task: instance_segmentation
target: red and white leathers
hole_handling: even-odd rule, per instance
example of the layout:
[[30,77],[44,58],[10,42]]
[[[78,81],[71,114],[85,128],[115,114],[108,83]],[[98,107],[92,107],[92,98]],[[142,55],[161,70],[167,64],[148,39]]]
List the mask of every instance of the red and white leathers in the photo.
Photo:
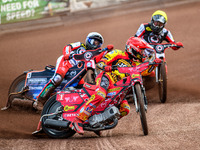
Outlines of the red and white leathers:
[[70,68],[74,66],[75,65],[77,65],[78,61],[76,61],[73,57],[74,54],[81,54],[85,52],[86,50],[86,48],[84,44],[80,42],[75,42],[77,43],[73,43],[68,45],[63,48],[63,55],[58,58],[56,65],[56,69],[55,74],[60,74],[63,79],[69,69]]
[[[77,65],[78,61],[76,61],[73,57],[74,54],[80,54],[85,52],[86,50],[86,48],[84,44],[80,42],[76,42],[68,45],[63,48],[63,55],[60,56],[57,60],[55,72],[53,76],[50,80],[45,86],[38,96],[38,100],[39,100],[43,103],[45,103],[48,98],[49,98],[51,94],[55,89],[58,85],[59,86],[69,69],[75,65]],[[84,81],[79,81],[82,82]]]
[[165,41],[169,43],[175,43],[174,39],[171,33],[168,29],[164,28],[157,34],[156,34],[152,31],[150,23],[143,23],[145,24],[141,24],[135,35],[135,37],[139,37],[146,41],[148,43],[163,43],[161,42]]

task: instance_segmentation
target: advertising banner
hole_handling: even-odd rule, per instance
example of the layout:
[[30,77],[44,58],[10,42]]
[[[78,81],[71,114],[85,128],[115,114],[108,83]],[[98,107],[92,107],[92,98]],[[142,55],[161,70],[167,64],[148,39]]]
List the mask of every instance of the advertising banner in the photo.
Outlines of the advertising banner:
[[37,19],[51,15],[49,16],[51,16],[57,13],[64,12],[69,10],[69,0],[1,0],[0,3],[0,24],[14,23],[15,22],[24,21],[28,20]]

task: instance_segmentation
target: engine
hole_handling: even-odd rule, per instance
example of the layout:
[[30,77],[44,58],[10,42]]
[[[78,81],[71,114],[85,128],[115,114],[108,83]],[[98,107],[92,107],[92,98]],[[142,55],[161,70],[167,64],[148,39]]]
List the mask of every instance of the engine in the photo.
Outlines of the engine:
[[118,108],[114,106],[106,108],[104,112],[100,114],[96,114],[90,117],[89,119],[89,123],[92,127],[96,128],[97,127],[101,127],[99,126],[104,125],[112,123],[115,118],[119,118],[120,117],[120,113]]

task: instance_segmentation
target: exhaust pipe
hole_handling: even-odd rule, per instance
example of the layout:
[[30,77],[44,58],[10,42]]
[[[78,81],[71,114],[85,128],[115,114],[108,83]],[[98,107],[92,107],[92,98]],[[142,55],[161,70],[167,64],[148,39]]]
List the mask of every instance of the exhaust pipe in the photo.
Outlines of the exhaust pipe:
[[59,130],[65,130],[69,128],[70,122],[71,121],[64,121],[52,119],[46,119],[44,123],[44,126],[48,128]]

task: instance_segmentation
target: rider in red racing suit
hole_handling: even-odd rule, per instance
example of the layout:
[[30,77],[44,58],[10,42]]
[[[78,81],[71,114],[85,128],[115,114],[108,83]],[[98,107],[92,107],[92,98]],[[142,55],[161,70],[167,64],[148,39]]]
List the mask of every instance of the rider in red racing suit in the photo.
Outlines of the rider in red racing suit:
[[37,100],[33,103],[33,107],[38,110],[42,110],[43,108],[44,103],[45,103],[57,86],[59,86],[63,79],[66,74],[70,68],[78,64],[78,60],[77,62],[73,57],[74,54],[80,54],[86,51],[87,50],[93,50],[99,48],[100,48],[104,41],[102,35],[96,32],[93,32],[89,33],[86,39],[86,44],[84,44],[80,42],[78,42],[66,45],[63,50],[63,55],[58,58],[57,60],[55,72],[53,76],[50,80],[45,86],[38,96]]
[[[83,122],[87,120],[98,105],[102,103],[105,99],[107,94],[107,92],[110,86],[111,85],[115,83],[119,80],[126,76],[126,74],[119,73],[117,70],[113,71],[112,70],[112,65],[116,65],[120,67],[129,67],[134,66],[137,64],[136,63],[145,61],[144,52],[147,49],[151,49],[152,51],[152,47],[146,42],[140,38],[135,37],[131,37],[127,42],[125,52],[124,52],[120,50],[114,50],[106,54],[105,56],[97,65],[98,68],[106,71],[103,71],[97,76],[96,81],[96,90],[95,92],[85,104],[81,110],[78,115],[70,125],[70,128],[76,131],[77,133],[82,134],[84,133],[82,125]],[[121,117],[125,116],[129,113],[130,109],[130,107],[126,99],[121,102],[119,110],[120,111]],[[155,62],[159,61],[160,62],[162,60],[158,59],[160,60],[155,60]]]

